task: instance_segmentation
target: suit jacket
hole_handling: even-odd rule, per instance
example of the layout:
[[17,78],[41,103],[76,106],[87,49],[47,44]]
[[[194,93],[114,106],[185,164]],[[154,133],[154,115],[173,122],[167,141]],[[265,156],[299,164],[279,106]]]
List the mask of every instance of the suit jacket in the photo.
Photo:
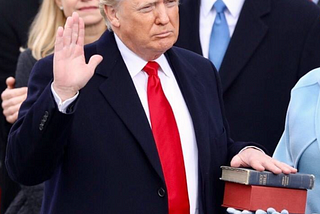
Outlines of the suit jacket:
[[[235,140],[251,140],[259,143],[266,147],[271,154],[280,138],[284,125],[286,111],[289,100],[290,91],[300,77],[312,69],[320,66],[320,9],[310,1],[300,0],[246,0],[241,11],[234,33],[231,39],[219,72],[221,78],[225,108],[231,132],[231,137]],[[200,0],[181,0],[180,9],[180,32],[178,41],[176,45],[193,51],[202,55],[199,36],[199,16]]]
[[[68,114],[59,113],[51,92],[52,72],[52,57],[45,58],[36,64],[30,76],[28,97],[21,107],[19,116],[10,133],[6,161],[8,170],[13,179],[25,185],[33,185],[45,181],[45,189],[42,213],[54,214],[85,213],[116,213],[163,214],[168,212],[167,195],[157,194],[161,188],[166,189],[158,155],[150,126],[131,78],[115,42],[113,33],[106,32],[98,41],[85,47],[86,59],[96,53],[102,55],[104,60],[96,69],[95,74],[81,91],[77,101],[68,108]],[[229,164],[230,159],[247,143],[234,143],[229,139],[228,126],[224,116],[219,79],[211,62],[189,51],[174,47],[164,53],[175,75],[191,115],[195,131],[199,154],[199,183],[200,213],[223,213],[221,207],[223,192],[223,184],[220,180],[220,165]]]
[[[320,118],[320,68],[317,68],[301,78],[291,92],[291,98],[287,113],[286,120],[285,130],[274,153],[275,158],[297,168],[299,172],[303,173],[314,174],[316,178],[320,177],[320,170],[317,164],[311,164],[320,162],[320,132],[319,128]],[[320,180],[316,179],[315,182],[314,188],[308,192],[306,209],[305,213],[320,213],[320,207],[319,201],[320,197]]]

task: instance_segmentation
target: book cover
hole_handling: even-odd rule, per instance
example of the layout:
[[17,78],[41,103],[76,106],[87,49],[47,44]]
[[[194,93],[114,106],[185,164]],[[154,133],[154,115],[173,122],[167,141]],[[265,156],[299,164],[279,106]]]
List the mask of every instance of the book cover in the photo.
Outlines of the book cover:
[[225,182],[225,189],[223,202],[222,206],[227,207],[232,207],[236,209],[243,210],[255,211],[258,209],[267,210],[270,206],[278,211],[285,209],[291,214],[301,214],[305,213],[307,193],[307,189],[295,189],[276,187],[259,186],[239,184],[240,183]]
[[296,174],[283,174],[285,173],[278,174],[274,174],[269,171],[262,171],[262,172],[247,168],[238,168],[226,166],[221,166],[222,172],[221,180],[239,183],[241,184],[252,185],[270,186],[279,187],[291,188],[300,189],[312,189],[314,185],[315,177],[314,175],[310,174],[294,173]]

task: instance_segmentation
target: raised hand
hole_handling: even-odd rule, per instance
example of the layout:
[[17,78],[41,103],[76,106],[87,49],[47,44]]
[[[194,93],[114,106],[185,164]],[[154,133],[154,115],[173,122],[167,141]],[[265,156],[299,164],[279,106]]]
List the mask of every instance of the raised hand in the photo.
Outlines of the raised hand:
[[73,12],[72,17],[68,17],[64,29],[60,26],[57,31],[56,38],[54,54],[54,62],[53,69],[54,77],[53,88],[60,98],[63,101],[72,97],[82,88],[84,87],[93,75],[94,71],[96,67],[102,60],[102,56],[98,55],[93,55],[87,64],[85,60],[84,51],[84,38],[85,34],[84,23],[77,13]]
[[13,123],[17,120],[20,107],[23,101],[26,99],[27,95],[27,87],[15,88],[14,87],[15,83],[15,79],[12,77],[10,77],[6,79],[7,88],[3,91],[1,95],[2,103],[3,113],[9,123]]

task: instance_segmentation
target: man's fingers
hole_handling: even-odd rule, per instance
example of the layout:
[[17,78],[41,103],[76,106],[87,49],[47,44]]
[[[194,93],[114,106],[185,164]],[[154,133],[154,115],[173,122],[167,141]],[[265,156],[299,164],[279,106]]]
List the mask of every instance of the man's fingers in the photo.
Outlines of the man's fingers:
[[90,59],[88,63],[88,65],[90,68],[90,70],[95,70],[95,69],[98,65],[103,59],[104,58],[100,55],[93,55]]
[[66,22],[65,25],[63,33],[63,45],[65,46],[69,46],[71,42],[72,31],[73,23],[73,17],[68,17]]
[[63,27],[59,26],[61,27],[58,27],[56,35],[55,45],[54,52],[56,53],[61,50],[63,49]]
[[79,19],[79,27],[78,25],[79,29],[79,34],[77,42],[78,45],[83,46],[84,46],[85,29],[85,27],[83,19],[80,16]]
[[71,38],[71,42],[72,44],[76,44],[78,39],[79,33],[79,17],[77,13],[75,11],[72,15],[73,21],[72,29]]
[[230,166],[235,167],[241,167],[243,163],[244,162],[240,159],[239,155],[235,155],[232,159],[230,165]]
[[245,167],[250,166],[254,169],[258,171],[262,171],[267,170],[272,172],[276,174],[282,173],[282,172],[286,174],[292,173],[296,173],[297,171],[296,169],[292,167],[285,163],[279,161],[271,157],[256,149],[252,148],[247,148],[239,153],[239,154],[235,155],[231,161],[231,166],[236,167]]
[[282,171],[282,172],[286,174],[295,173],[297,172],[297,169],[287,164],[274,159],[273,158],[274,164],[275,165]]

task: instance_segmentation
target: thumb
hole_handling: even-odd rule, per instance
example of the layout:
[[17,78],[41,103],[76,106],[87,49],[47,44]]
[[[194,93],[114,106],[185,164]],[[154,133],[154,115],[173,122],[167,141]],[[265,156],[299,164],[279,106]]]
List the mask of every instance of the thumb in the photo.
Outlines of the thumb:
[[90,59],[88,63],[88,67],[89,66],[91,70],[95,70],[95,69],[100,63],[103,59],[104,58],[100,55],[93,55]]
[[7,88],[12,89],[14,88],[15,82],[15,78],[12,77],[8,77],[6,80],[6,82]]
[[238,153],[237,155],[235,155],[232,159],[230,163],[230,166],[235,167],[240,167],[244,165],[244,163],[240,157]]

